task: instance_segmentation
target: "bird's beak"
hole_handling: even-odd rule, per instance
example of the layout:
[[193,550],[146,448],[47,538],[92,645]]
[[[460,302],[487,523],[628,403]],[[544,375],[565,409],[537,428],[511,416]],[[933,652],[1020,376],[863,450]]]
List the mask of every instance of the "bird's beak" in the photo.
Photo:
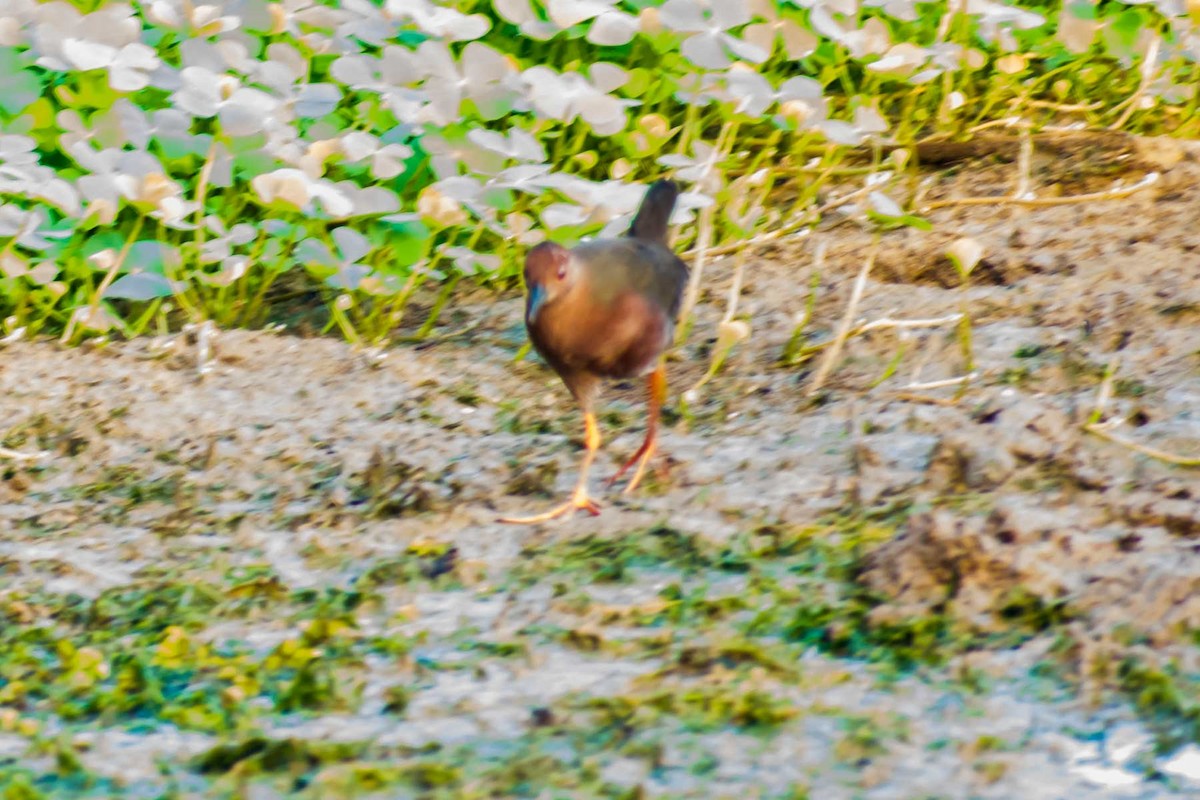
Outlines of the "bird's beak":
[[546,299],[546,292],[544,287],[539,284],[532,284],[528,288],[526,319],[530,323],[534,322],[541,307],[544,303]]

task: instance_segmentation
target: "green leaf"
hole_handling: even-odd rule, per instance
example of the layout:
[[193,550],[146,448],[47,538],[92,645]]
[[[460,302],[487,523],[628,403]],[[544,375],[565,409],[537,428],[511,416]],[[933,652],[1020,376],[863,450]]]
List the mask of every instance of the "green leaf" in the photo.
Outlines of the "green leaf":
[[[210,134],[198,134],[184,138],[178,138],[166,136],[156,136],[154,140],[159,144],[166,159],[172,161],[183,159],[192,156],[203,158],[211,145],[212,138]],[[200,171],[197,166],[196,171]]]
[[170,281],[164,276],[160,274],[147,272],[124,274],[110,285],[103,295],[105,299],[125,299],[142,301],[171,296],[175,293]]
[[927,220],[921,217],[909,214],[897,216],[887,215],[871,210],[867,210],[866,214],[868,218],[880,225],[885,230],[890,230],[902,227],[909,227],[925,231],[932,230],[932,224]]
[[169,261],[175,266],[179,265],[180,258],[179,253],[172,245],[155,240],[142,240],[133,244],[126,259],[123,271],[134,272],[139,271],[161,275],[165,273],[164,265]]
[[402,30],[396,34],[396,41],[400,44],[404,45],[413,50],[426,40],[433,38],[422,31],[416,30]]
[[47,97],[39,97],[25,108],[26,115],[30,122],[31,130],[53,129],[57,133],[56,121],[55,117],[57,110],[52,102]]
[[1103,30],[1103,36],[1108,49],[1115,55],[1121,58],[1127,58],[1133,55],[1134,49],[1139,33],[1146,22],[1145,15],[1140,8],[1127,8],[1113,19]]
[[261,174],[271,172],[277,165],[277,160],[260,145],[256,148],[235,153],[233,161],[234,165],[234,173],[237,177],[248,180]]
[[13,48],[0,48],[0,108],[9,115],[17,115],[40,97],[42,90],[42,82],[34,72],[24,69],[25,62]]
[[385,245],[392,256],[381,267],[382,272],[392,271],[396,268],[409,267],[427,256],[431,242],[431,232],[425,224],[418,220],[398,222],[384,222],[390,233]]
[[119,231],[108,230],[88,237],[80,249],[80,253],[85,259],[96,253],[106,249],[111,249],[118,252],[124,244],[125,238]]
[[915,215],[904,215],[895,219],[901,225],[924,231],[929,231],[933,229],[932,224],[925,218]]
[[76,94],[76,101],[80,106],[99,109],[108,109],[121,96],[109,86],[107,72],[95,71],[86,73],[74,72],[78,87]]
[[623,93],[630,97],[635,98],[642,97],[654,84],[660,80],[660,76],[656,76],[650,72],[652,71],[639,67],[629,71],[629,80],[622,89]]
[[1084,0],[1078,0],[1077,2],[1069,3],[1066,8],[1072,15],[1078,19],[1094,21],[1099,18],[1097,6],[1095,3]]

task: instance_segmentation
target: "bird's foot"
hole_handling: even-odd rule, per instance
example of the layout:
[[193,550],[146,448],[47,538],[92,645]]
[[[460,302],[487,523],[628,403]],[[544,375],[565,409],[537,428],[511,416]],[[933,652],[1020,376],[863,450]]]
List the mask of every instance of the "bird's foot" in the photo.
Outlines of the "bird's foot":
[[549,521],[572,513],[579,510],[584,510],[594,517],[600,513],[600,506],[589,498],[586,488],[580,487],[575,490],[570,500],[544,513],[527,517],[511,518],[499,518],[497,522],[512,524],[534,524]]
[[646,470],[648,464],[656,449],[656,441],[652,438],[648,438],[639,449],[606,483],[606,488],[610,488],[636,463],[637,468],[633,476],[623,490],[621,494],[629,494],[638,486]]

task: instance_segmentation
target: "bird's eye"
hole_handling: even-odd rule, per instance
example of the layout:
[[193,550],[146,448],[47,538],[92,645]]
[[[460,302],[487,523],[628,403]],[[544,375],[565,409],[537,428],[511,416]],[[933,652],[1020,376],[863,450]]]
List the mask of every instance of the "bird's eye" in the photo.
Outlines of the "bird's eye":
[[558,267],[557,272],[557,279],[561,280],[565,279],[567,272],[565,265]]

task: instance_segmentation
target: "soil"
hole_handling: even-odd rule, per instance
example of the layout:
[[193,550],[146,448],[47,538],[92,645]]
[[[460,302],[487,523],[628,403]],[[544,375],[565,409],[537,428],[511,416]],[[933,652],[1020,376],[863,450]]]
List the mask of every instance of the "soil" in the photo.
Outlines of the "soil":
[[[367,659],[353,670],[364,689],[356,707],[269,716],[260,736],[309,742],[364,741],[394,764],[437,750],[477,764],[504,762],[503,746],[539,727],[587,728],[596,699],[747,687],[791,709],[769,724],[694,725],[670,714],[640,721],[634,739],[654,747],[583,749],[563,738],[555,769],[578,769],[611,791],[640,787],[646,797],[756,797],[971,798],[1186,797],[1200,792],[1200,753],[1188,732],[1164,748],[1160,715],[1129,686],[1127,664],[1191,680],[1200,675],[1200,480],[1196,473],[1085,431],[1104,386],[1112,394],[1101,412],[1128,441],[1193,458],[1200,456],[1200,167],[1188,153],[1158,153],[1159,182],[1131,198],[1043,207],[951,206],[931,213],[932,231],[904,229],[884,233],[855,321],[970,315],[975,378],[966,386],[923,387],[964,374],[957,328],[883,329],[850,339],[821,391],[808,395],[822,350],[791,366],[779,361],[804,306],[813,271],[811,240],[783,239],[750,258],[739,311],[753,328],[716,376],[681,405],[678,397],[706,372],[733,260],[710,263],[694,334],[667,365],[673,392],[660,445],[664,467],[634,494],[600,493],[603,513],[536,527],[502,525],[496,517],[541,511],[571,491],[580,455],[581,421],[559,380],[532,356],[513,362],[524,342],[520,297],[470,293],[446,313],[445,329],[471,326],[468,334],[366,354],[334,339],[220,330],[206,375],[187,335],[67,349],[47,341],[9,343],[0,354],[0,425],[7,448],[44,457],[6,463],[0,488],[0,593],[95,597],[160,576],[197,583],[236,568],[269,570],[288,593],[350,586],[371,567],[423,548],[452,546],[447,579],[384,582],[359,628],[418,642],[409,660]],[[635,542],[671,532],[715,553],[761,530],[838,531],[839,520],[867,521],[879,533],[848,574],[848,585],[873,596],[867,626],[934,617],[986,643],[896,671],[866,653],[827,646],[838,619],[779,647],[786,668],[744,667],[725,657],[682,670],[679,648],[719,649],[737,620],[646,627],[630,621],[676,585],[722,599],[748,593],[745,574],[643,559],[612,581],[569,578],[545,560],[581,542]],[[0,762],[50,775],[54,758],[35,742],[56,731],[75,737],[82,768],[142,797],[172,786],[200,797],[219,781],[194,766],[221,736],[171,725],[102,718],[77,724],[29,706],[40,737],[0,725]],[[815,346],[833,337],[874,234],[836,216],[812,237],[829,245],[805,342]],[[592,488],[639,445],[643,431],[641,386],[610,386],[600,406],[604,445]],[[996,196],[1012,190],[1012,163],[979,163],[937,174],[928,198]],[[197,637],[267,652],[296,629],[290,621],[255,618],[202,625]],[[481,659],[473,670],[417,669],[414,664],[451,660],[464,629],[481,642],[521,642],[524,657]],[[965,288],[944,253],[961,236],[978,240],[985,255]],[[1041,195],[1072,166],[1059,154],[1034,164]],[[1119,174],[1079,177],[1069,190],[1091,191],[1140,174],[1118,158]],[[399,680],[412,684],[403,716],[385,711],[383,689]],[[651,635],[666,636],[670,646],[640,646]]]

